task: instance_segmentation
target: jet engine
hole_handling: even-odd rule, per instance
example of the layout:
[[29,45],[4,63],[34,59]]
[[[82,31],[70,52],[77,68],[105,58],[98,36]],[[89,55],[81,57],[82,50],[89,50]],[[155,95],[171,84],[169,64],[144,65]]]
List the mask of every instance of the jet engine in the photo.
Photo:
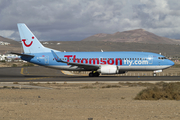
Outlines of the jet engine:
[[117,66],[115,65],[103,65],[99,68],[101,69],[96,70],[100,73],[103,74],[117,74],[118,72],[119,71]]
[[106,74],[124,74],[128,72],[129,71],[121,71],[117,68],[119,67],[115,65],[103,65],[100,67],[101,68],[96,71],[98,72],[105,75]]

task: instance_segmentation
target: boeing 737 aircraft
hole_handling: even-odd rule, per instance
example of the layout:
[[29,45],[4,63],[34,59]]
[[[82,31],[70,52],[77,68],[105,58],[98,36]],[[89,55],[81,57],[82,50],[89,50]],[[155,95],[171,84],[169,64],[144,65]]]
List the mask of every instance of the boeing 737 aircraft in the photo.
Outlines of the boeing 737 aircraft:
[[154,73],[158,72],[162,72],[162,70],[170,67],[174,65],[174,63],[170,60],[163,56],[159,54],[148,52],[63,52],[59,51],[49,48],[43,46],[38,40],[35,36],[28,28],[25,24],[21,23],[20,23],[18,24],[17,24],[20,36],[24,51],[24,53],[13,53],[21,56],[21,59],[32,63],[47,67],[52,68],[63,70],[74,71],[93,71],[89,73],[90,78],[91,77],[96,77],[100,75],[101,74],[122,74],[127,72],[128,71],[153,71]]

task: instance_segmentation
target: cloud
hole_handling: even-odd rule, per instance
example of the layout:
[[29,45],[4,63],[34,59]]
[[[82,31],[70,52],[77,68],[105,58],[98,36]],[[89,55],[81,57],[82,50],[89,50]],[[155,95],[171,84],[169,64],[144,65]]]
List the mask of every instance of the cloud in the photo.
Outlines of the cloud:
[[81,40],[89,36],[100,33],[114,33],[118,31],[130,30],[140,28],[142,28],[161,36],[180,39],[180,34],[179,36],[180,28],[180,16],[180,3],[175,0],[116,0],[107,1],[97,0],[50,0],[52,1],[46,0],[17,0],[15,1],[11,0],[7,2],[4,0],[0,0],[0,31],[13,31],[13,34],[7,33],[1,33],[1,35],[19,40],[19,36],[17,30],[17,23],[25,23],[40,40],[62,40],[66,41]]
[[[169,1],[167,0],[150,0],[152,1],[146,0],[141,0],[141,4],[134,6],[134,9],[137,14],[136,18],[134,19],[138,19],[141,20],[140,25],[143,28],[158,35],[171,38],[175,38],[180,39],[180,37],[178,33],[180,32],[180,23],[178,22],[180,19],[179,15],[180,9],[177,8],[175,9],[171,6],[177,3],[174,2],[176,0]],[[174,4],[170,4],[168,3],[173,2],[175,3]]]
[[9,30],[0,30],[0,36],[7,37],[11,36],[14,32],[15,31]]

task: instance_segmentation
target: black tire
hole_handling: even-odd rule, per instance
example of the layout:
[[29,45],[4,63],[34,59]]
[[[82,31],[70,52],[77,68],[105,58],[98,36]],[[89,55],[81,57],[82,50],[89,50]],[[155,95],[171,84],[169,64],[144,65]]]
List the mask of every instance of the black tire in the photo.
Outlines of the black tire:
[[93,77],[94,76],[93,73],[89,73],[89,77]]
[[99,73],[97,71],[94,75],[95,77],[99,77]]
[[153,73],[153,76],[156,77],[156,73]]

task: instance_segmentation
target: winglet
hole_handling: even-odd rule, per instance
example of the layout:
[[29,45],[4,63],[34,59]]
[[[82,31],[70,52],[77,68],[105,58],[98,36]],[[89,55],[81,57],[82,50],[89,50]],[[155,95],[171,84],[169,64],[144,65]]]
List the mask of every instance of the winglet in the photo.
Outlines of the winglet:
[[53,54],[54,58],[57,62],[65,62],[61,60],[53,50],[51,50],[52,54]]

